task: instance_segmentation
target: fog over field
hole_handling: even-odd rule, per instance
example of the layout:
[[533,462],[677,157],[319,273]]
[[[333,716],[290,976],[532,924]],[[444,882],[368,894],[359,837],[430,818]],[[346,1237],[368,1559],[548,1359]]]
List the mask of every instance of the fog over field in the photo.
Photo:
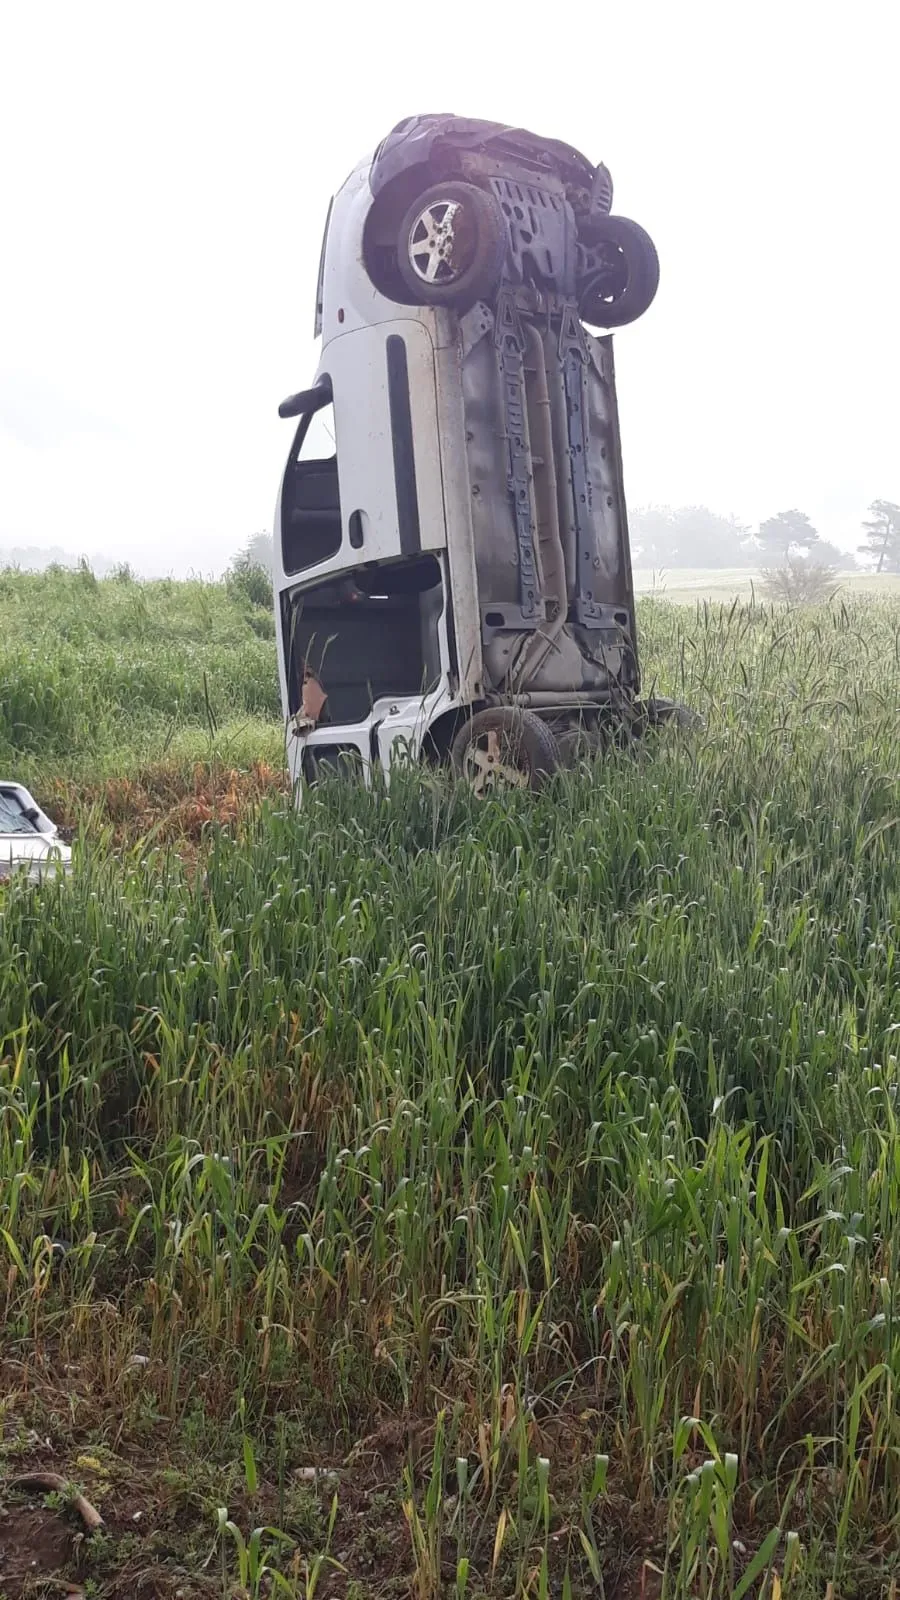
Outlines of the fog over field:
[[[313,375],[312,302],[323,224],[330,193],[401,117],[429,109],[510,121],[565,140],[612,168],[616,209],[650,229],[662,260],[661,288],[650,314],[616,338],[629,504],[706,505],[754,525],[786,507],[801,506],[824,537],[852,551],[869,502],[900,497],[895,453],[900,423],[894,105],[895,11],[877,2],[858,7],[851,27],[806,4],[735,9],[702,3],[598,11],[577,2],[549,51],[555,64],[536,79],[535,36],[496,10],[464,0],[453,11],[454,37],[471,39],[462,75],[422,77],[422,10],[402,0],[390,15],[354,8],[345,18],[276,0],[251,12],[164,0],[150,15],[100,0],[75,8],[6,7],[0,81],[0,136],[15,158],[4,171],[3,337],[0,341],[0,549],[34,546],[127,561],[144,574],[218,573],[245,538],[270,523],[291,428],[277,419],[276,405]],[[846,276],[846,252],[865,269]]]

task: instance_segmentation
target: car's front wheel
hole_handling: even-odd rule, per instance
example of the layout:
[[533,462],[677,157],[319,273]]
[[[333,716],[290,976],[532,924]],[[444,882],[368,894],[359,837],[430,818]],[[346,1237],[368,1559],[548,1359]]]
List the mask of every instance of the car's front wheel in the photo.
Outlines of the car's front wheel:
[[491,296],[499,283],[507,244],[506,226],[502,211],[492,195],[468,183],[449,180],[424,192],[407,211],[398,231],[398,268],[414,303],[465,309]]

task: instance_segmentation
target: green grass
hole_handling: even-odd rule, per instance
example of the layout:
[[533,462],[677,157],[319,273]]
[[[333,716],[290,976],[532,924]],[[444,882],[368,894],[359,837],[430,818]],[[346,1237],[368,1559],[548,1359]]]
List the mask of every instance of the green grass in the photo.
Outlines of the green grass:
[[[0,1288],[21,1428],[38,1424],[68,1458],[87,1448],[178,1460],[180,1508],[166,1547],[128,1535],[97,1593],[153,1562],[188,1594],[267,1594],[269,1565],[295,1595],[665,1595],[667,1599],[894,1595],[900,1521],[900,1050],[900,605],[854,601],[809,614],[642,604],[645,675],[706,714],[705,734],[671,734],[530,794],[480,806],[442,780],[400,775],[388,795],[335,782],[308,796],[299,814],[267,806],[236,834],[212,833],[199,870],[166,851],[116,857],[84,838],[70,883],[5,889],[0,918]],[[298,1492],[297,1467],[333,1467],[335,1477]]]
[[0,687],[0,771],[39,785],[44,775],[95,778],[132,770],[165,759],[192,760],[213,752],[238,759],[253,748],[259,756],[280,746],[280,706],[274,660],[274,625],[271,609],[253,605],[236,584],[201,582],[97,580],[85,569],[36,574],[0,570]]

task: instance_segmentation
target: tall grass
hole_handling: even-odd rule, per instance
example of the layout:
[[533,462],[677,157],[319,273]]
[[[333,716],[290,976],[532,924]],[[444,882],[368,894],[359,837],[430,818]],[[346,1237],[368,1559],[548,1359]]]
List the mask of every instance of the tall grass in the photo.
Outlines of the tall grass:
[[5,890],[0,930],[0,1267],[9,1347],[102,1361],[127,1422],[141,1402],[126,1378],[134,1351],[144,1352],[158,1412],[184,1426],[198,1404],[209,1417],[241,1415],[268,1471],[286,1418],[299,1451],[342,1457],[386,1415],[418,1419],[430,1431],[398,1481],[419,1594],[610,1593],[632,1557],[650,1559],[666,1596],[888,1594],[900,1523],[900,1138],[898,1134],[900,709],[900,606],[854,604],[800,617],[764,608],[683,612],[649,601],[642,610],[645,674],[705,712],[705,734],[670,734],[529,794],[481,806],[441,781],[399,775],[388,795],[335,781],[310,795],[298,815],[267,806],[235,835],[211,834],[201,873],[162,851],[121,861],[84,839],[71,883]]
[[247,723],[257,730],[262,721],[278,722],[280,714],[271,611],[254,605],[238,587],[224,582],[136,582],[125,577],[96,580],[88,569],[59,570],[38,574],[0,570],[0,769],[39,783],[44,774],[104,775],[184,752],[190,757],[230,738],[240,743]]

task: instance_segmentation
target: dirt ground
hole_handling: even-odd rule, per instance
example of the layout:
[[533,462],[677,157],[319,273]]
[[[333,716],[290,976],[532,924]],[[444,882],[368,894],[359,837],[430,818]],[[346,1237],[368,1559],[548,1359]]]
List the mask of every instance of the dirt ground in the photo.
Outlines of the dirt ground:
[[[280,1469],[273,1465],[272,1439],[258,1438],[258,1471],[249,1482],[239,1434],[230,1423],[209,1419],[202,1436],[160,1415],[153,1392],[158,1378],[151,1365],[129,1382],[140,1389],[127,1404],[105,1386],[99,1368],[89,1360],[60,1368],[49,1360],[36,1363],[0,1362],[0,1595],[3,1600],[43,1600],[67,1595],[99,1600],[256,1600],[266,1596],[293,1595],[311,1600],[410,1600],[423,1595],[423,1560],[417,1560],[410,1518],[413,1502],[421,1512],[432,1465],[433,1427],[410,1417],[381,1416],[354,1441],[290,1449]],[[625,1495],[606,1498],[602,1539],[605,1600],[656,1600],[664,1543],[651,1507],[639,1508]],[[467,1544],[473,1558],[467,1600],[506,1600],[521,1591],[512,1530],[501,1553],[497,1543],[497,1512],[469,1525]],[[573,1476],[571,1506],[565,1490],[556,1501],[549,1541],[549,1597],[560,1600],[566,1570],[575,1596],[596,1592],[578,1541],[578,1499]],[[456,1592],[457,1537],[447,1531],[437,1545],[429,1594]],[[558,1419],[532,1442],[561,1462],[579,1430],[575,1416],[570,1427]],[[240,1542],[248,1551],[253,1530],[260,1529],[258,1571],[241,1570]],[[28,1479],[55,1473],[63,1488],[49,1493]],[[452,1512],[456,1483],[452,1471],[444,1490],[446,1512]]]

